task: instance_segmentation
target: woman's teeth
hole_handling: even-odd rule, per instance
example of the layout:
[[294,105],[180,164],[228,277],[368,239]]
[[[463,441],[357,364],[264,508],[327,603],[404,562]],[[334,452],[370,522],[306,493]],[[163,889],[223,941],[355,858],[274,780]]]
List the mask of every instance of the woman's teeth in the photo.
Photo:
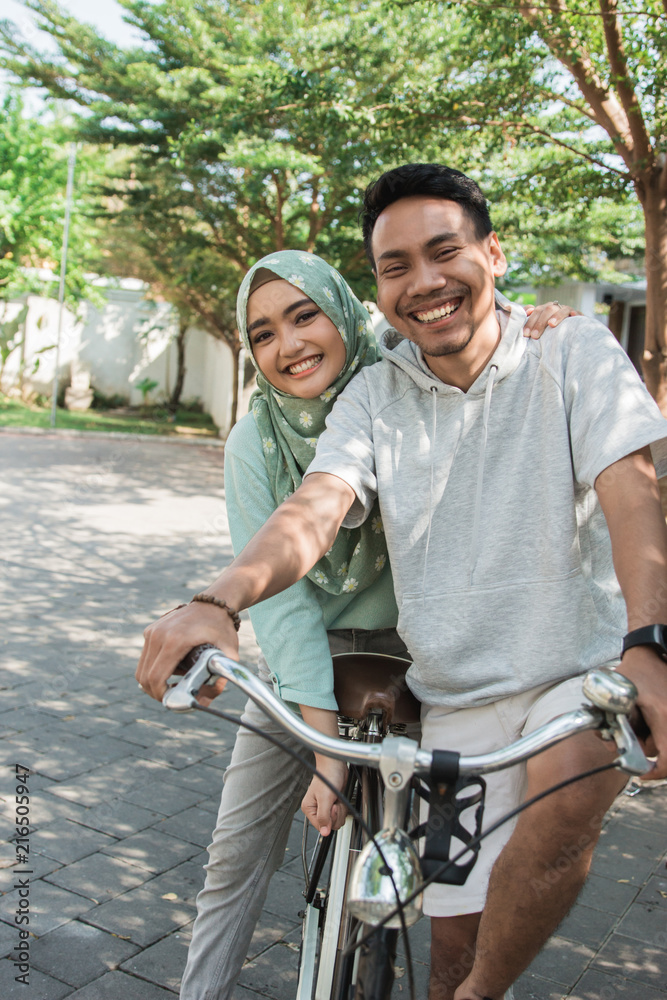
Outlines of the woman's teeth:
[[435,320],[449,316],[458,309],[459,303],[448,303],[444,306],[436,309],[421,313],[414,313],[419,322],[431,322]]
[[314,357],[309,358],[299,363],[289,367],[288,370],[289,374],[294,375],[299,374],[317,366],[321,362],[323,355],[321,354]]

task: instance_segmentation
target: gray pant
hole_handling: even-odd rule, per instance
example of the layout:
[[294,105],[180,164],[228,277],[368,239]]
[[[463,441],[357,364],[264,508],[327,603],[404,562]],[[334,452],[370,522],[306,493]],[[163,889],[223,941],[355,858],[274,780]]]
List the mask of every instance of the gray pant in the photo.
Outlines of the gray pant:
[[[270,879],[284,859],[291,823],[311,780],[311,773],[292,757],[259,736],[241,727],[238,732],[230,766],[226,771],[220,807],[209,853],[205,884],[197,898],[197,914],[180,994],[181,1000],[228,1000],[232,995],[267,895]],[[406,648],[394,629],[360,630],[329,631],[329,643],[332,653],[363,651],[406,656]],[[249,701],[245,708],[243,719],[254,724],[311,759],[312,755],[286,734]],[[266,681],[268,674],[265,665],[260,662],[260,674]]]

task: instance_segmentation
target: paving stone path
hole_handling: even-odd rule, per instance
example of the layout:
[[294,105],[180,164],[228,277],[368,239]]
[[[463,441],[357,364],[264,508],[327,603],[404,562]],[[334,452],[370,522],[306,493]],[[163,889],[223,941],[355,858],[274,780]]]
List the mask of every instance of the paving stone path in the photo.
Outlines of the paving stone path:
[[[231,557],[223,499],[221,448],[165,447],[161,442],[6,435],[0,437],[1,601],[0,610],[0,745],[3,753],[0,931],[0,997],[36,1000],[172,1000],[178,992],[207,846],[234,737],[234,726],[200,716],[173,716],[138,691],[133,675],[145,624],[204,586]],[[656,1000],[667,997],[667,788],[656,788],[633,797],[621,796],[608,819],[582,899],[516,987],[516,1000]],[[299,849],[301,823],[296,819],[284,863],[273,884],[235,995],[240,1000],[293,998],[301,893]],[[16,866],[15,819],[15,765],[30,769],[30,864]],[[30,984],[21,983],[12,957],[21,943],[14,916],[21,906],[24,879],[30,878]],[[411,932],[418,996],[425,999],[428,968],[428,926],[423,920]],[[248,620],[242,628],[242,658],[252,660],[257,650]],[[243,698],[234,692],[225,695],[226,707],[239,715]],[[408,994],[400,957],[395,997]]]

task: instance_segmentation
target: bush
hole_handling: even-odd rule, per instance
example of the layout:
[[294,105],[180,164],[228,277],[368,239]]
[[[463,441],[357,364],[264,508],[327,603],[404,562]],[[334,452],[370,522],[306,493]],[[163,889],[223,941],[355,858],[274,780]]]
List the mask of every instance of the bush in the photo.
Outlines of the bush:
[[192,398],[194,399],[179,402],[177,408],[178,410],[191,413],[204,413],[203,405],[201,400],[197,398]]
[[92,409],[107,410],[121,408],[129,405],[129,396],[121,394],[115,394],[107,395],[103,393],[92,385],[93,393]]

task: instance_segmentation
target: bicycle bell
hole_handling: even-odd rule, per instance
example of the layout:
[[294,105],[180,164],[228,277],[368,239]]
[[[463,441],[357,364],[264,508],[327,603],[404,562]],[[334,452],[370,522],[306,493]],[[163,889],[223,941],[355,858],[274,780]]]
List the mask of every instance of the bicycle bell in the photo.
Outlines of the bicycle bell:
[[[362,850],[352,872],[347,901],[348,911],[364,923],[375,924],[397,908],[397,897],[403,903],[417,888],[423,879],[418,857],[411,841],[405,831],[395,827],[381,831]],[[422,892],[402,907],[406,926],[414,924],[421,916]],[[390,928],[400,928],[401,922],[397,912],[385,925]],[[391,869],[392,881],[387,866]]]

